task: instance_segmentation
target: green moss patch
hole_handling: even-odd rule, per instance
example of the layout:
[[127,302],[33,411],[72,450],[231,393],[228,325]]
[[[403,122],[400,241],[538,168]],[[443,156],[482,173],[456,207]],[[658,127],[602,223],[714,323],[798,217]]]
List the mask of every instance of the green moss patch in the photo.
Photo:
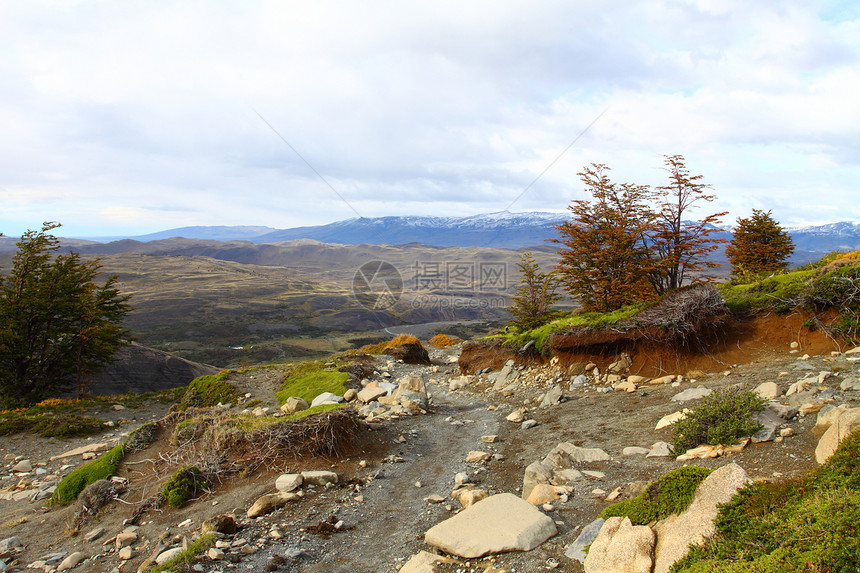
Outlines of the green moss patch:
[[860,568],[860,537],[856,533],[856,525],[860,519],[860,433],[855,433],[842,443],[830,460],[803,478],[777,483],[755,483],[744,488],[727,504],[722,506],[715,523],[717,533],[702,547],[694,547],[688,555],[673,566],[672,571],[690,573],[723,572],[792,573],[800,571],[830,573],[856,571]]
[[646,489],[637,497],[610,505],[603,510],[600,517],[627,516],[634,525],[646,525],[650,523],[684,511],[689,505],[699,484],[713,471],[702,467],[689,466],[679,468],[670,472],[648,485]]
[[238,391],[226,380],[231,371],[224,371],[218,374],[201,376],[191,382],[182,398],[178,408],[183,411],[191,407],[211,407],[221,403],[235,403],[238,397]]
[[326,366],[324,362],[315,361],[302,363],[295,366],[284,378],[281,389],[274,395],[280,404],[284,404],[288,398],[293,397],[303,398],[309,403],[320,394],[324,392],[330,392],[342,396],[346,391],[345,383],[350,379],[348,374]]

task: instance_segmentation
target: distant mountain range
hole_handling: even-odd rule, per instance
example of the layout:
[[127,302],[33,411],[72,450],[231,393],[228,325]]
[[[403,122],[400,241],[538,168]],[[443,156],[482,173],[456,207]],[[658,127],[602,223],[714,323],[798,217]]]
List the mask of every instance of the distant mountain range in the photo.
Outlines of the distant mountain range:
[[[266,244],[308,239],[326,243],[349,245],[400,245],[414,243],[438,247],[484,247],[510,249],[541,248],[548,250],[555,248],[546,241],[557,236],[555,225],[568,219],[567,213],[534,212],[516,213],[502,212],[464,217],[397,216],[369,218],[354,218],[323,225],[302,227],[280,230],[262,226],[201,226],[178,228],[142,236],[89,239],[101,243],[123,239],[143,242],[158,241],[176,237],[214,241],[245,241],[256,244]],[[821,254],[837,250],[860,250],[860,224],[841,222],[825,225],[786,229],[795,241],[796,251],[792,261],[796,264],[820,258]],[[111,251],[121,252],[124,247],[121,240]],[[72,246],[85,241],[74,240],[65,244]],[[731,238],[729,228],[721,236]],[[0,239],[7,242],[12,239]]]

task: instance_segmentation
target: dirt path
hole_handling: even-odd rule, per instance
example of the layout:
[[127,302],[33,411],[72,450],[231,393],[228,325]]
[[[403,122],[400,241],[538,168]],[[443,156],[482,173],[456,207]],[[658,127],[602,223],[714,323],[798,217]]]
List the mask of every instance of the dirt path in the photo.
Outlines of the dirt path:
[[[358,491],[337,490],[336,498],[322,494],[311,503],[317,504],[304,523],[322,521],[333,515],[344,522],[344,531],[333,534],[328,539],[295,531],[246,560],[256,570],[262,570],[274,554],[284,555],[291,549],[300,549],[312,556],[309,562],[298,562],[292,570],[312,573],[337,571],[363,573],[391,570],[423,547],[423,532],[453,514],[448,508],[459,508],[459,504],[448,497],[454,485],[455,472],[468,472],[471,477],[476,469],[463,461],[470,450],[492,451],[491,445],[481,443],[481,436],[498,433],[498,413],[488,410],[486,403],[473,395],[452,393],[440,384],[427,384],[433,403],[432,412],[427,415],[402,419],[381,430],[380,435],[392,445],[391,455],[404,461],[393,461],[366,467],[366,477],[374,478]],[[424,498],[433,494],[448,498],[445,503],[434,504],[426,502]],[[354,501],[360,494],[364,501]],[[401,435],[406,442],[398,443]],[[480,481],[480,473],[473,480]]]

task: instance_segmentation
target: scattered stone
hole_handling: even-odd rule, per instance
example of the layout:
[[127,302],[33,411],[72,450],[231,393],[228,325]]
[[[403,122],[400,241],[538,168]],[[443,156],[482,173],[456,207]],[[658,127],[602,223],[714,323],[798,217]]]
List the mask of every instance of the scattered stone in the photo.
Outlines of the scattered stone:
[[536,484],[526,500],[531,504],[535,506],[542,505],[558,499],[559,495],[554,486],[547,484]]
[[215,561],[222,560],[225,558],[225,553],[223,550],[216,547],[211,547],[207,552],[208,558]]
[[338,476],[335,472],[324,470],[317,471],[306,471],[300,472],[305,485],[324,486],[329,483],[338,483]]
[[573,560],[583,563],[586,557],[585,548],[591,545],[596,538],[605,522],[604,518],[598,518],[583,528],[576,540],[569,546],[565,552],[565,556]]
[[309,407],[314,407],[319,405],[336,404],[343,403],[344,401],[343,397],[330,392],[324,392],[314,398]]
[[547,392],[544,396],[540,404],[540,407],[548,407],[556,404],[560,402],[563,396],[563,393],[560,385],[553,385]]
[[302,398],[296,397],[289,397],[285,403],[280,408],[283,413],[289,415],[301,411],[307,410],[310,406],[308,402]]
[[570,383],[569,389],[572,390],[579,388],[583,386],[588,382],[588,378],[583,374],[579,374],[572,379]]
[[780,396],[781,392],[778,385],[774,382],[765,382],[756,387],[755,392],[764,400],[771,400],[776,398]]
[[425,533],[425,542],[450,554],[472,559],[486,555],[510,551],[529,551],[558,533],[554,521],[532,505],[512,494],[504,493],[488,497],[433,527]]
[[487,461],[491,458],[491,454],[487,452],[479,451],[469,451],[465,460],[468,463],[483,462]]
[[463,472],[458,472],[454,477],[455,485],[461,485],[469,483],[470,480],[468,475]]
[[638,386],[648,381],[647,377],[636,375],[629,375],[626,381]]
[[628,517],[610,517],[603,524],[597,536],[592,543],[584,562],[585,573],[650,573],[652,565],[652,553],[655,542],[654,532],[648,526],[633,526]]
[[362,389],[357,395],[357,399],[361,402],[365,403],[369,403],[377,400],[388,393],[384,388],[376,387],[371,387],[369,386]]
[[343,397],[345,401],[350,402],[354,401],[357,397],[358,392],[355,389],[351,388],[345,392]]
[[19,462],[12,467],[12,471],[18,473],[27,473],[32,471],[33,467],[29,459],[24,459]]
[[485,490],[479,489],[464,488],[456,491],[451,495],[458,500],[463,508],[467,508],[488,497],[489,493]]
[[820,411],[823,405],[823,403],[819,401],[811,401],[813,402],[808,402],[802,405],[798,410],[801,415],[805,415],[814,414]]
[[676,377],[673,375],[667,375],[650,380],[649,384],[654,385],[670,384],[675,381]]
[[3,539],[0,543],[0,553],[7,553],[18,547],[22,547],[23,545],[18,538],[13,536]]
[[623,489],[620,485],[604,499],[608,502],[613,502],[621,496]]
[[533,419],[529,419],[522,422],[521,428],[524,430],[527,430],[537,426],[538,422],[537,421]]
[[57,571],[63,571],[71,569],[75,567],[87,558],[85,554],[81,552],[74,552],[67,557],[61,562],[57,568]]
[[105,533],[105,529],[101,526],[90,531],[84,535],[84,540],[87,542],[92,542],[99,538]]
[[183,547],[177,547],[168,549],[158,554],[155,560],[156,564],[161,564],[170,559],[177,556],[183,551]]
[[247,512],[247,518],[252,519],[268,514],[292,501],[300,499],[300,496],[294,493],[287,493],[279,492],[277,493],[264,495],[257,500]]
[[122,560],[126,561],[131,559],[135,557],[135,553],[131,547],[124,547],[118,551],[118,555]]
[[591,470],[582,470],[582,474],[589,477],[600,480],[601,479],[605,478],[605,474],[603,472]]
[[671,456],[672,448],[670,444],[664,441],[658,441],[653,444],[646,457],[667,457]]
[[781,429],[779,433],[780,437],[790,437],[795,435],[795,433],[794,429],[789,427],[790,428],[785,428]]
[[276,489],[280,492],[284,492],[285,493],[294,491],[298,489],[303,485],[304,481],[302,474],[282,474],[277,479],[275,485]]
[[107,443],[95,443],[82,446],[53,457],[49,458],[49,461],[53,461],[66,458],[79,456],[85,453],[100,452],[109,450],[111,446]]
[[404,564],[404,566],[400,569],[400,573],[436,573],[440,570],[435,565],[439,564],[458,563],[458,561],[442,556],[433,554],[426,551],[421,551]]
[[671,401],[682,402],[703,398],[711,394],[713,391],[702,386],[695,388],[690,388],[673,396],[672,395]]
[[645,455],[649,454],[651,450],[647,448],[631,446],[629,447],[625,447],[622,451],[622,455],[626,457],[627,456],[640,455]]
[[118,549],[129,546],[138,540],[138,534],[135,532],[122,532],[117,535],[115,539],[115,544]]
[[837,407],[830,406],[826,406],[819,410],[814,430],[823,432],[840,416],[850,407],[846,404],[843,404]]
[[424,502],[436,504],[441,503],[445,501],[445,498],[437,494],[432,494],[424,498]]
[[657,523],[654,528],[657,534],[654,564],[654,573],[666,573],[675,562],[685,556],[691,543],[699,544],[707,537],[715,532],[714,520],[718,511],[718,504],[727,503],[737,491],[751,481],[746,472],[736,464],[732,463],[715,470],[697,488],[692,501],[686,510],[679,515],[673,515]]
[[524,419],[524,415],[527,410],[521,409],[517,409],[510,413],[506,418],[509,421],[516,423],[521,423]]
[[633,393],[637,390],[637,386],[633,383],[628,381],[623,381],[625,382],[620,382],[614,385],[613,389],[617,391],[625,391],[629,393]]
[[487,443],[493,443],[497,442],[499,436],[495,435],[485,435],[481,437],[482,442]]
[[860,379],[852,376],[849,376],[844,379],[840,385],[840,389],[843,391],[860,391]]
[[686,413],[683,411],[679,411],[674,413],[666,415],[659,420],[654,430],[659,430],[663,428],[667,427],[681,420],[686,419]]

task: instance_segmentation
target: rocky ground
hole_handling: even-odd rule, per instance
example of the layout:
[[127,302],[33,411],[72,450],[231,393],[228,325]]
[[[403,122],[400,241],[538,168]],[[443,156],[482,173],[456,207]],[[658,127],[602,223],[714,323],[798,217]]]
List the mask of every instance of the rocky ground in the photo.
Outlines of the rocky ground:
[[[157,474],[149,470],[169,451],[165,439],[127,461],[119,475],[131,481],[128,493],[84,523],[77,535],[71,535],[79,503],[47,509],[43,491],[83,461],[81,455],[51,459],[80,445],[114,444],[141,423],[162,417],[167,407],[155,404],[136,410],[112,410],[101,415],[111,417],[115,427],[104,435],[87,440],[46,440],[23,435],[0,438],[5,467],[0,484],[0,539],[17,538],[0,545],[0,558],[9,570],[56,570],[72,554],[81,560],[75,571],[139,571],[153,554],[192,541],[206,519],[225,514],[234,518],[239,530],[221,534],[216,550],[192,563],[196,571],[395,571],[421,550],[434,551],[424,540],[425,532],[461,511],[461,503],[498,493],[521,495],[527,468],[532,468],[526,488],[539,484],[534,465],[560,446],[603,450],[606,459],[551,467],[553,485],[563,485],[535,507],[554,524],[556,534],[534,549],[438,565],[438,571],[582,571],[582,564],[564,555],[567,548],[609,502],[635,494],[648,481],[685,464],[716,468],[734,461],[754,479],[777,479],[801,474],[816,466],[814,451],[821,433],[813,428],[818,418],[842,403],[855,407],[860,399],[858,354],[842,353],[804,356],[805,349],[789,349],[717,372],[676,372],[684,376],[655,384],[620,374],[610,382],[584,364],[562,369],[556,364],[512,365],[462,376],[456,363],[460,346],[431,350],[432,366],[412,366],[375,356],[372,383],[398,382],[417,376],[425,385],[430,405],[412,409],[375,403],[360,407],[370,426],[358,446],[339,459],[298,459],[248,475],[231,478],[181,508],[146,513],[132,528],[125,523],[148,493],[155,491]],[[764,383],[776,383],[776,403],[801,410],[786,420],[775,420],[771,434],[737,452],[718,457],[680,462],[659,452],[659,442],[671,442],[672,427],[654,428],[663,417],[696,404],[698,397],[679,402],[678,394],[701,395],[706,390],[737,384],[753,390]],[[260,517],[249,518],[247,512],[260,496],[275,492],[278,475],[314,470],[334,471],[338,482],[301,488],[302,496]],[[258,407],[275,408],[272,396],[280,375],[277,369],[249,370],[239,386]],[[454,500],[452,493],[461,481],[469,494]]]

